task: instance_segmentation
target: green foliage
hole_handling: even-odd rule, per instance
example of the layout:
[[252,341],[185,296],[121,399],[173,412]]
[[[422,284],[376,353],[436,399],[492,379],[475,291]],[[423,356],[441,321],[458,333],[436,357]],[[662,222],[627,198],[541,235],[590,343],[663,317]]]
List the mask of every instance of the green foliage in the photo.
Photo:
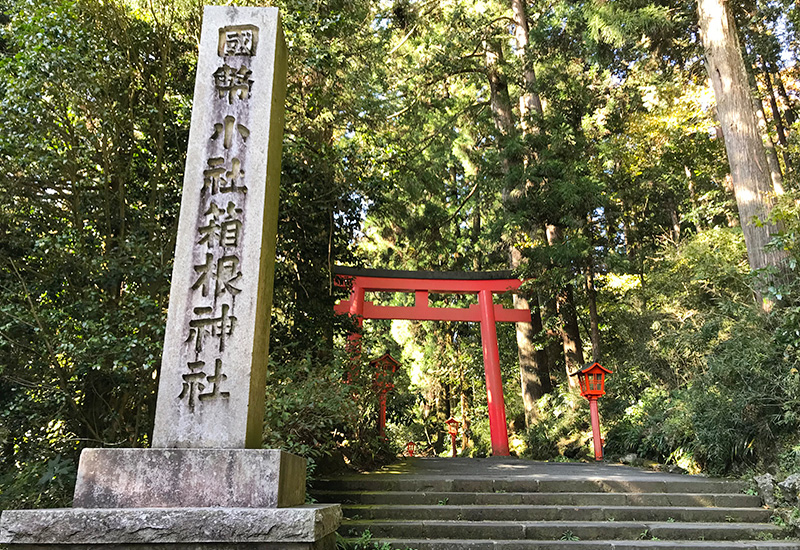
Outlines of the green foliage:
[[568,530],[563,533],[559,539],[559,540],[566,541],[578,541],[581,539],[570,530]]
[[307,352],[305,357],[283,363],[270,362],[267,378],[267,394],[265,420],[264,443],[267,448],[280,448],[307,458],[307,475],[313,476],[318,465],[338,452],[346,435],[351,432],[352,420],[357,417],[357,405],[350,397],[348,387],[341,383],[342,374],[330,365],[314,365],[311,352]]
[[[365,530],[360,537],[354,540],[346,540],[337,533],[336,536],[336,546],[337,550],[391,550],[396,547],[387,542],[383,542],[373,541],[371,532],[369,530]],[[414,550],[408,547],[402,550]]]
[[528,427],[524,435],[526,447],[525,457],[537,460],[557,460],[586,458],[589,453],[587,431],[589,427],[588,418],[588,407],[582,398],[578,401],[577,396],[564,384],[553,393],[544,396],[537,403],[542,418],[533,425]]
[[0,426],[5,434],[2,471],[2,506],[24,505],[52,506],[68,502],[79,450],[85,445],[146,446],[151,427],[176,219],[180,174],[166,167],[183,162],[187,126],[190,61],[187,37],[135,16],[120,4],[87,1],[20,2],[9,4],[10,17],[0,32],[4,54],[0,61],[0,123],[5,128],[0,141],[2,173],[13,175],[0,191],[0,370],[5,390],[0,395]]
[[[750,297],[749,278],[743,259],[744,253],[739,234],[731,231],[704,231],[675,248],[667,247],[658,260],[659,270],[652,275],[647,310],[618,317],[619,324],[649,323],[647,330],[638,330],[641,361],[651,366],[643,376],[634,373],[634,364],[619,369],[614,402],[609,405],[613,412],[604,416],[612,426],[607,437],[609,452],[635,452],[653,459],[698,467],[717,474],[776,461],[786,441],[794,441],[799,418],[797,359],[791,352],[794,344],[788,342],[783,307],[778,307],[769,317],[760,313]],[[618,349],[620,357],[630,357],[630,351]]]

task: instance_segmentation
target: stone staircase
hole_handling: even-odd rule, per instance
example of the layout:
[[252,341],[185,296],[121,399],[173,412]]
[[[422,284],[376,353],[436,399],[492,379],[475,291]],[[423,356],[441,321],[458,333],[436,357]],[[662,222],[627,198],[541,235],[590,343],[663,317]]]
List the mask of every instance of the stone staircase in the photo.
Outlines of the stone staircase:
[[410,459],[374,473],[353,475],[316,482],[312,495],[319,501],[341,503],[345,519],[338,532],[346,539],[356,539],[368,530],[374,542],[389,543],[395,549],[448,550],[642,549],[679,548],[689,550],[712,549],[800,549],[800,541],[787,540],[783,530],[770,522],[771,511],[762,508],[759,497],[745,494],[745,483],[645,471],[619,465],[562,463],[540,463],[509,458],[459,459]]

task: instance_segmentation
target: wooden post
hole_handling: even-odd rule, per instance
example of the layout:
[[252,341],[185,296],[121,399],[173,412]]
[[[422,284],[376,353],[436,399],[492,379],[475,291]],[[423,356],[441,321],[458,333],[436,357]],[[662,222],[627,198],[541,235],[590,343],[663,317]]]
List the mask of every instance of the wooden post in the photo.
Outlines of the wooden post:
[[479,305],[481,313],[481,334],[487,390],[487,401],[491,436],[492,452],[493,456],[509,456],[509,449],[502,381],[497,340],[494,308],[491,290],[480,290],[479,295]]

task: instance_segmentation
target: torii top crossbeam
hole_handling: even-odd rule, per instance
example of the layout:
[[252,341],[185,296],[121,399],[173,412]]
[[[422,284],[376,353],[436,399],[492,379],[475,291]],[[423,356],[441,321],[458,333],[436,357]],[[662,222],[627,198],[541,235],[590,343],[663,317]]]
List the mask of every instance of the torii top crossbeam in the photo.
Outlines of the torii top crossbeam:
[[[509,456],[508,438],[495,322],[531,322],[530,310],[506,309],[499,304],[493,304],[493,294],[519,290],[521,280],[512,277],[510,272],[430,272],[360,269],[336,266],[333,273],[344,284],[353,284],[349,300],[343,300],[335,306],[335,312],[342,314],[351,314],[359,323],[364,319],[393,319],[416,320],[467,321],[480,322],[487,390],[487,398],[493,456]],[[478,304],[465,308],[440,308],[429,307],[429,292],[443,293],[478,294]],[[367,291],[388,292],[415,292],[415,302],[413,306],[382,306],[364,300]]]
[[[481,322],[481,304],[475,304],[465,308],[449,308],[429,307],[429,292],[441,293],[478,294],[482,292],[501,293],[517,290],[521,284],[520,279],[511,277],[511,272],[506,271],[484,272],[432,272],[350,268],[337,266],[333,273],[338,277],[352,281],[352,291],[349,300],[343,300],[335,306],[335,313],[357,315],[364,319],[395,319],[418,320],[461,321]],[[414,306],[382,306],[364,300],[364,292],[415,292],[415,302]],[[495,322],[531,322],[530,310],[506,309],[500,304],[493,304]]]

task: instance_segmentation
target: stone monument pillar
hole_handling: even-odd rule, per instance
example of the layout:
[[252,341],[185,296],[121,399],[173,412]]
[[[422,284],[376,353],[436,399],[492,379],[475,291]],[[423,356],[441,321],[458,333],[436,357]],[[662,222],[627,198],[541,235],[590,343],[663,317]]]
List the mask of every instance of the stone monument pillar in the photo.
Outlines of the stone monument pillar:
[[338,505],[305,505],[305,459],[281,451],[261,449],[270,312],[273,286],[286,70],[286,51],[277,8],[205,7],[175,258],[153,438],[152,449],[85,449],[81,456],[72,509],[8,510],[0,514],[0,542],[29,550],[46,545],[53,550],[98,547],[121,550],[135,544],[176,550],[209,548],[296,549],[332,549],[341,513]]

